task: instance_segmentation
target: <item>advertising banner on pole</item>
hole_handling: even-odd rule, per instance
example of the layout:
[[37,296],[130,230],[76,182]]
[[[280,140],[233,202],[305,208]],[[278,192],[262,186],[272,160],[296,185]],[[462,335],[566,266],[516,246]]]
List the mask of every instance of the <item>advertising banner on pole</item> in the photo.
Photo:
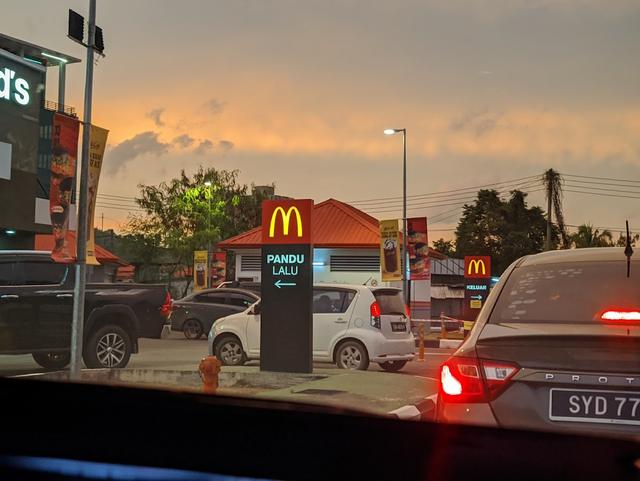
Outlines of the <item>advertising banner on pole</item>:
[[95,256],[95,231],[94,227],[95,215],[95,209],[98,186],[103,158],[107,140],[108,130],[92,125],[90,133],[89,172],[89,182],[88,191],[89,195],[88,202],[88,211],[87,256],[86,263],[92,265],[100,265]]
[[194,291],[199,291],[207,288],[208,274],[208,252],[205,250],[201,250],[199,251],[194,251],[194,264],[193,268],[194,282]]
[[426,280],[430,279],[430,267],[428,255],[428,243],[427,220],[425,216],[418,218],[411,218],[407,219],[407,229],[408,233],[407,240],[407,245],[409,256],[410,280]]
[[55,262],[66,263],[74,262],[75,253],[69,253],[69,218],[72,193],[75,177],[79,129],[79,121],[72,117],[56,113],[53,120],[52,141],[51,177],[50,186],[50,214],[54,241],[54,245],[51,256]]
[[381,269],[381,277],[382,281],[398,281],[402,280],[401,264],[400,259],[400,236],[397,219],[385,220],[380,221],[380,247]]
[[217,251],[212,253],[210,267],[210,276],[211,280],[210,285],[212,287],[216,287],[221,283],[225,281],[226,275],[226,252],[222,251]]

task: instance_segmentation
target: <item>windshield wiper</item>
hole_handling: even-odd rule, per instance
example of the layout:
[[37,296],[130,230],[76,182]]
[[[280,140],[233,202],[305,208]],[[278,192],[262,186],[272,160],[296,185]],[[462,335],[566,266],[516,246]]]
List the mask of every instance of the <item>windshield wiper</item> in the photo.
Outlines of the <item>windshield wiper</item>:
[[633,254],[633,249],[631,245],[631,238],[629,228],[629,223],[627,219],[626,224],[626,246],[624,251],[625,255],[627,258],[627,277],[629,278],[630,277],[630,273],[631,257]]

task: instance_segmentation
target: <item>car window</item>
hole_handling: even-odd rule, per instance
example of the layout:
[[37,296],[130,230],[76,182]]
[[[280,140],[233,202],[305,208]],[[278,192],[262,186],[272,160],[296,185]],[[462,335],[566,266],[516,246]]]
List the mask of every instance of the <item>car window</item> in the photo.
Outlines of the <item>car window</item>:
[[406,313],[405,306],[402,296],[402,292],[398,290],[375,290],[373,293],[376,300],[379,305],[381,315],[400,315]]
[[348,308],[355,295],[353,291],[320,289],[315,289],[313,296],[313,313],[344,313]]
[[209,293],[205,294],[202,294],[195,297],[196,302],[205,303],[210,303],[225,304],[226,298],[227,297],[226,293]]
[[15,281],[13,274],[13,262],[0,262],[0,286],[13,285]]
[[227,304],[235,306],[243,307],[247,307],[254,303],[255,299],[249,297],[241,294],[229,294],[227,301]]
[[516,268],[510,276],[502,291],[490,318],[489,323],[516,322],[535,322],[582,323],[601,322],[602,315],[608,311],[640,311],[640,284],[637,279],[626,277],[626,262],[616,262],[564,263],[549,265],[537,265]]
[[15,264],[15,270],[14,275],[18,277],[18,282],[23,285],[57,285],[63,282],[67,272],[68,266],[65,264],[60,264],[51,262],[33,261],[20,261]]

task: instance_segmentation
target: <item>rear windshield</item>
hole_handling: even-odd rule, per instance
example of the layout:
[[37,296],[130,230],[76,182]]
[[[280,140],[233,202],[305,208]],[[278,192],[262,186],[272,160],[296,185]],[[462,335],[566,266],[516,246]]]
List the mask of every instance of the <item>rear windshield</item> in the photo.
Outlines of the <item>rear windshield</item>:
[[631,277],[626,278],[626,261],[610,262],[569,263],[529,266],[515,269],[509,277],[490,317],[489,323],[516,322],[540,322],[579,323],[600,322],[601,314],[608,310],[640,310],[640,263],[632,262]]
[[401,291],[393,290],[374,290],[373,294],[380,307],[382,315],[405,314],[405,304],[404,304]]

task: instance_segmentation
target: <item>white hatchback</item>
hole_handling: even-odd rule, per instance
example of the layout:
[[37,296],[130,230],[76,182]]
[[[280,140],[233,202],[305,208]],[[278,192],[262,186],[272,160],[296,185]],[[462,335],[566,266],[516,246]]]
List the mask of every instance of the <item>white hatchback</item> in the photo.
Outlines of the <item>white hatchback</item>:
[[[411,332],[408,311],[403,301],[401,290],[387,287],[372,287],[342,284],[320,284],[313,287],[313,359],[317,362],[335,362],[340,368],[366,370],[371,362],[375,362],[388,371],[397,371],[403,368],[407,362],[414,359],[415,341]],[[225,365],[242,365],[248,360],[260,359],[260,301],[243,312],[219,319],[213,324],[208,337],[209,353],[216,356]]]

